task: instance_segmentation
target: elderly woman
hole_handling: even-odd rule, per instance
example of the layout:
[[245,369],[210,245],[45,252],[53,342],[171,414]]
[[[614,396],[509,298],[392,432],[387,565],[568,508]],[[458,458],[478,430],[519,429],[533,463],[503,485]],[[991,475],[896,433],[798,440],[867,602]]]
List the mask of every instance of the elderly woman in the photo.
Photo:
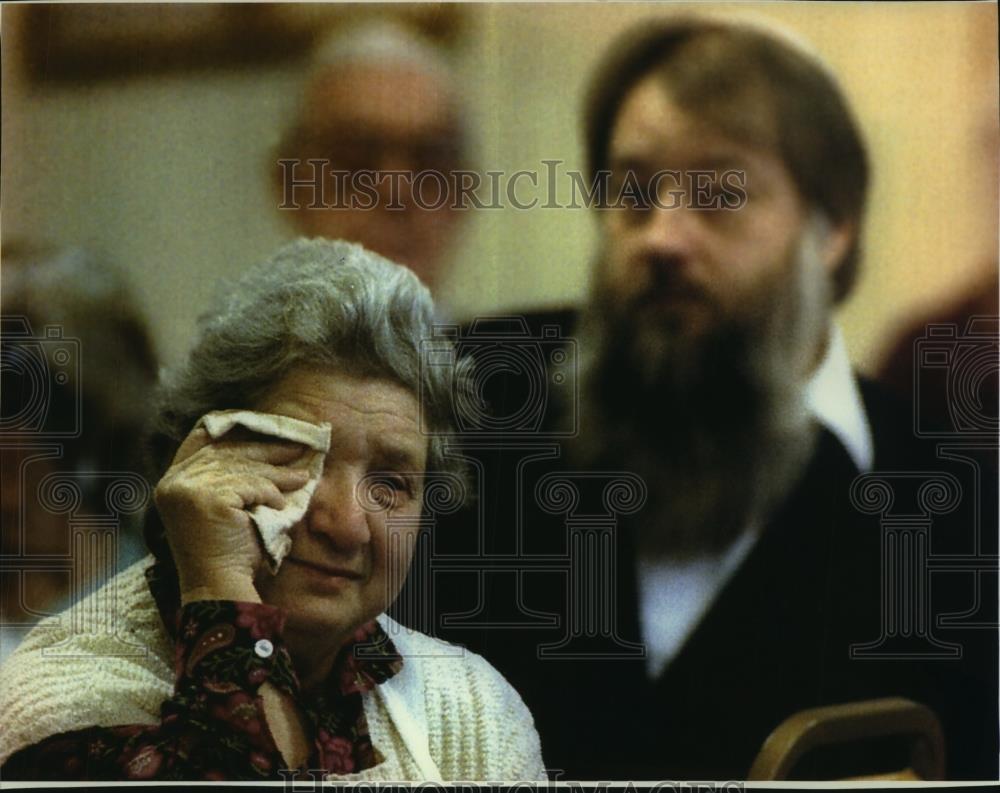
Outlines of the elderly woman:
[[433,309],[429,294],[412,273],[353,244],[299,240],[244,277],[204,323],[187,366],[165,391],[160,412],[159,447],[171,460],[156,488],[146,536],[154,555],[127,570],[68,614],[41,623],[0,671],[0,775],[8,779],[279,779],[299,770],[358,779],[539,779],[544,773],[534,722],[517,694],[483,658],[402,628],[383,614],[396,597],[411,559],[426,483],[453,464],[443,455],[441,436],[451,428],[451,395],[468,373],[419,364],[420,340],[430,335]]

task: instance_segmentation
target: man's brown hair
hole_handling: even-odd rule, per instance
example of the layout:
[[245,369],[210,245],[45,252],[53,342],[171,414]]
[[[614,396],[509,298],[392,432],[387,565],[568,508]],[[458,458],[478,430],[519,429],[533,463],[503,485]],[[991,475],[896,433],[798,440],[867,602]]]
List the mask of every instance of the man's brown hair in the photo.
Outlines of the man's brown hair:
[[608,147],[615,120],[625,95],[643,78],[654,75],[662,79],[673,100],[686,111],[733,138],[776,153],[787,168],[803,199],[823,211],[834,226],[847,222],[855,228],[854,240],[834,274],[834,297],[839,302],[850,292],[858,273],[860,225],[864,209],[869,170],[866,151],[855,120],[832,75],[818,59],[790,41],[754,25],[686,17],[663,21],[645,22],[621,35],[608,51],[591,82],[584,113],[587,160],[591,178],[608,168]]

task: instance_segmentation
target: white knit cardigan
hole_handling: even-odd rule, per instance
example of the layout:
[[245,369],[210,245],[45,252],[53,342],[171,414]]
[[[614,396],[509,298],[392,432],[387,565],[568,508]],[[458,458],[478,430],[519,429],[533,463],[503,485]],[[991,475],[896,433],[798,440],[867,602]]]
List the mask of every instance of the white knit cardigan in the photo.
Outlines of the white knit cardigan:
[[[92,726],[158,723],[161,703],[173,694],[173,648],[143,574],[153,559],[147,556],[62,615],[41,621],[0,669],[0,765],[20,749],[59,733]],[[337,779],[393,781],[536,780],[546,777],[532,716],[517,693],[485,659],[467,650],[406,629],[384,615],[378,619],[405,660],[401,672],[362,696],[372,742],[383,761],[368,770]]]

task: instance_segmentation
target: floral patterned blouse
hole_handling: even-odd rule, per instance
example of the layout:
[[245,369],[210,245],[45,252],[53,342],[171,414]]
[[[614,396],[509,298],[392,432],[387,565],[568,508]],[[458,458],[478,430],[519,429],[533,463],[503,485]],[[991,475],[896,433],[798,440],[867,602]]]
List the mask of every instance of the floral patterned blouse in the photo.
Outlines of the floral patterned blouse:
[[161,706],[161,721],[158,725],[97,726],[53,736],[14,754],[0,770],[4,780],[278,780],[284,764],[264,716],[259,688],[266,681],[291,696],[303,712],[312,747],[307,769],[349,774],[369,768],[379,763],[368,732],[361,695],[398,672],[403,662],[388,636],[375,621],[363,626],[341,652],[321,693],[307,701],[300,696],[299,684],[282,638],[285,616],[279,608],[263,604],[222,601],[197,601],[182,608],[177,617],[174,695]]

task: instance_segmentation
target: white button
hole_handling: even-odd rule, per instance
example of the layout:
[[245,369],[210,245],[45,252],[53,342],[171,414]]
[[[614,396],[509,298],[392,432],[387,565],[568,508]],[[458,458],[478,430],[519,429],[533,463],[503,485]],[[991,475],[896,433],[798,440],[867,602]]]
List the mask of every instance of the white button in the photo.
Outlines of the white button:
[[268,639],[261,639],[256,642],[254,649],[256,655],[261,658],[269,658],[273,653],[273,645]]

